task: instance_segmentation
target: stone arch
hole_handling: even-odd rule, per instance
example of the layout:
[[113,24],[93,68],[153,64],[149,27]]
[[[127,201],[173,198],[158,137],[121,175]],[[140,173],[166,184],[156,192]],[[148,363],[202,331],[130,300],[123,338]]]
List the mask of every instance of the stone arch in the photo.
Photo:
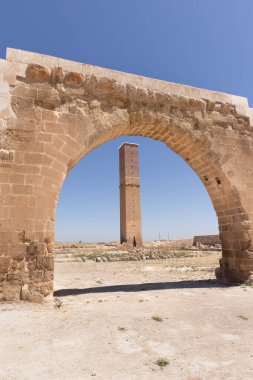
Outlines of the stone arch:
[[1,233],[0,237],[1,289],[0,297],[4,300],[21,299],[40,301],[53,291],[53,251],[55,211],[59,192],[66,176],[82,157],[101,144],[114,138],[125,135],[135,135],[149,137],[163,142],[186,161],[201,179],[209,194],[217,214],[222,244],[222,259],[216,273],[218,279],[238,282],[251,281],[253,268],[252,220],[253,170],[251,112],[245,99],[229,95],[119,73],[35,54],[17,51],[10,49],[7,59],[1,67],[4,90],[5,107],[1,111],[1,156],[2,164],[0,168],[1,198]]

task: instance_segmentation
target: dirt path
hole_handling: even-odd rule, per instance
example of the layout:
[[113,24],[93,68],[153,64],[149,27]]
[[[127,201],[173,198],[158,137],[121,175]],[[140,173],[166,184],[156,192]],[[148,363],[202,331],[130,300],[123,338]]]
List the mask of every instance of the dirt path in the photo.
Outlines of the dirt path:
[[[253,289],[248,287],[221,287],[214,281],[212,268],[217,264],[217,254],[212,254],[207,257],[131,262],[90,262],[82,263],[76,262],[56,263],[56,281],[55,285],[57,296],[63,303],[60,308],[53,306],[49,303],[41,305],[24,304],[0,304],[1,339],[0,344],[0,380],[33,379],[41,380],[56,379],[81,380],[85,379],[114,380],[151,380],[162,379],[183,380],[212,379],[253,380]],[[163,370],[155,364],[156,360],[163,357],[170,362]],[[153,320],[152,316],[160,316],[162,321]]]

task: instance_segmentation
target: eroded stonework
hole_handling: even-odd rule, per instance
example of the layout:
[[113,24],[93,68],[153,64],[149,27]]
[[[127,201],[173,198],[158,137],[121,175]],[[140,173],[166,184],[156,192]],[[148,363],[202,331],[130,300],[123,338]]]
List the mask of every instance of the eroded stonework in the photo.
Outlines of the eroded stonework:
[[253,168],[252,135],[253,114],[244,98],[146,78],[14,49],[7,49],[7,60],[0,60],[0,195],[1,199],[0,222],[0,299],[40,301],[53,291],[53,251],[55,212],[58,196],[66,176],[82,157],[101,144],[119,136],[132,135],[146,136],[163,142],[186,161],[201,179],[209,194],[218,217],[223,256],[216,272],[217,278],[221,280],[245,282],[252,281],[253,265],[253,246],[252,239],[253,217]]

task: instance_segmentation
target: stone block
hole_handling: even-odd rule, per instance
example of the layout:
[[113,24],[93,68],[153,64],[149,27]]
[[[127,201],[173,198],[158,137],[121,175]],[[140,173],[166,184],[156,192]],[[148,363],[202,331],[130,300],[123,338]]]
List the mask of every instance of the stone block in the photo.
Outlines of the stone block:
[[20,301],[20,299],[21,285],[9,283],[4,283],[0,289],[0,301]]
[[51,81],[56,84],[57,83],[63,83],[64,76],[64,72],[62,68],[60,67],[56,67],[51,70]]
[[49,81],[51,76],[51,72],[45,67],[41,65],[37,64],[28,64],[27,68],[26,69],[26,79],[32,82],[45,82]]
[[83,85],[84,81],[84,77],[81,73],[73,72],[67,72],[65,75],[64,80],[64,84],[68,86],[79,87]]
[[[0,257],[0,273],[4,273],[8,272],[8,269],[10,265],[11,260],[10,257]],[[2,240],[1,239],[0,237],[1,244],[3,244]]]

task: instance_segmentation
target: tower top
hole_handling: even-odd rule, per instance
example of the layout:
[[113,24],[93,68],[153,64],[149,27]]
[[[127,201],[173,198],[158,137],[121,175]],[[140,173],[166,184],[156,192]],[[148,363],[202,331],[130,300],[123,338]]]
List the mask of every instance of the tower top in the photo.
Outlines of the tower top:
[[118,149],[120,150],[121,149],[125,146],[133,146],[137,147],[140,145],[135,143],[133,143],[125,142],[121,144]]

